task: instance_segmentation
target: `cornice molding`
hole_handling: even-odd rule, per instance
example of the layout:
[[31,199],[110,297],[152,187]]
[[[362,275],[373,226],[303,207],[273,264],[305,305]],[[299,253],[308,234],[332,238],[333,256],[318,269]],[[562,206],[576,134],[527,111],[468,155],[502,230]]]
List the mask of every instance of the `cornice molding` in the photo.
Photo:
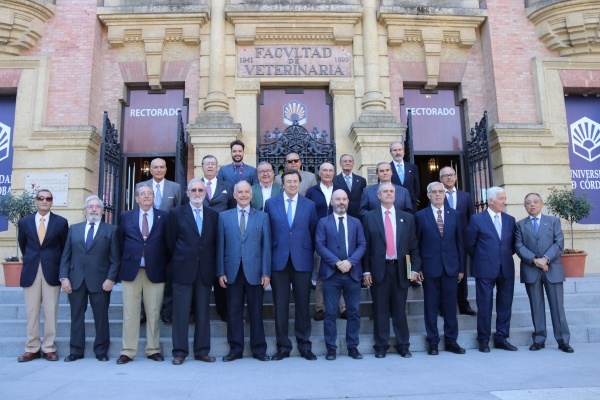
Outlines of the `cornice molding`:
[[55,15],[55,5],[51,2],[47,0],[0,0],[0,54],[5,55],[20,55],[22,51],[30,50],[42,36],[45,23]]

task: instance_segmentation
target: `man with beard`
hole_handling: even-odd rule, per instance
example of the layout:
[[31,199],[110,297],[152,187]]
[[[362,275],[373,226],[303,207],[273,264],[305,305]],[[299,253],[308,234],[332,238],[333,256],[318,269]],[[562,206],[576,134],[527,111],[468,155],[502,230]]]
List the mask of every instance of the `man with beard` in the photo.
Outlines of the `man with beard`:
[[244,163],[243,161],[245,146],[241,140],[235,140],[230,144],[231,154],[233,162],[220,168],[217,178],[230,183],[233,185],[243,180],[247,182],[251,185],[258,184],[258,179],[255,167],[253,167]]

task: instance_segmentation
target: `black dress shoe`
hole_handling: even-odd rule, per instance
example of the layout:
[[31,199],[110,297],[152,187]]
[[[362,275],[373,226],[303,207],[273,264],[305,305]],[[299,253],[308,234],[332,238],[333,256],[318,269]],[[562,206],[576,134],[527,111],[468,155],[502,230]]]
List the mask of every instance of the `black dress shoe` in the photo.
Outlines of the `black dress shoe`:
[[267,354],[263,353],[264,354],[255,354],[254,353],[253,358],[260,360],[258,361],[269,361],[270,359],[270,358]]
[[503,342],[495,342],[494,345],[495,348],[501,349],[509,351],[518,351],[518,348],[511,344],[507,341]]
[[489,345],[488,342],[479,342],[479,351],[485,353],[489,353],[490,351]]
[[202,354],[198,356],[194,356],[194,359],[200,361],[211,363],[216,361],[216,358],[211,356],[208,354]]
[[534,342],[529,348],[530,351],[537,351],[543,349],[541,348],[545,348],[545,344],[541,343],[542,344]]
[[83,359],[85,357],[74,354],[71,354],[65,358],[64,361],[65,362],[70,362],[75,361],[79,359]]
[[173,361],[172,359],[172,364],[175,365],[179,365],[183,364],[185,360],[185,356],[179,355],[178,356],[174,356]]
[[161,319],[163,323],[172,323],[172,317],[168,316],[162,316]]
[[438,345],[429,345],[427,351],[428,355],[437,355],[439,354]]
[[466,352],[464,348],[463,348],[455,342],[455,343],[450,344],[445,346],[445,351],[451,352],[455,354],[465,354]]
[[477,312],[470,307],[467,308],[461,309],[460,309],[459,313],[463,315],[467,315],[476,316],[477,314]]
[[336,360],[336,350],[332,348],[328,348],[330,349],[327,349],[326,360]]
[[290,356],[290,354],[291,353],[280,350],[279,349],[271,358],[271,360],[275,361],[279,361]]
[[416,288],[417,288],[421,287],[421,283],[420,283],[417,281],[411,281],[410,284],[411,287]]
[[107,355],[108,354],[103,354],[101,355],[96,355],[97,360],[100,361],[106,362],[104,361],[109,361],[109,359]]
[[324,311],[322,310],[318,310],[315,315],[314,320],[317,321],[323,321],[324,319]]
[[240,354],[236,354],[230,353],[229,354],[223,357],[222,360],[224,362],[228,362],[233,361],[237,359],[242,359],[244,355]]
[[574,351],[574,349],[568,344],[561,344],[563,345],[559,345],[559,349],[566,353],[573,353]]
[[228,317],[227,314],[222,314],[224,315],[220,315],[220,318],[222,322],[226,322],[228,321]]
[[356,359],[363,359],[363,357],[356,347],[355,347],[348,349],[348,354],[351,358]]
[[386,351],[382,350],[378,350],[378,351],[376,350],[375,354],[375,358],[385,358],[386,356]]
[[140,324],[146,323],[147,320],[146,315],[141,315],[140,318]]
[[307,360],[317,360],[317,357],[313,354],[311,350],[300,351],[301,356]]
[[404,358],[411,358],[412,356],[412,355],[408,348],[401,348],[399,351],[400,356]]

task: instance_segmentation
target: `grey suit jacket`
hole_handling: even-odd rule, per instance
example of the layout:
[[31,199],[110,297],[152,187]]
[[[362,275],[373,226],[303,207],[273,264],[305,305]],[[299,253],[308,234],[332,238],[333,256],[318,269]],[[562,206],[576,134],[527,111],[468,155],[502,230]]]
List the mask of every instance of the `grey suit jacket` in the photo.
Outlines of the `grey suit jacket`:
[[71,225],[68,234],[61,261],[59,277],[70,279],[73,290],[77,290],[84,281],[89,292],[103,292],[102,285],[107,278],[116,283],[119,276],[120,262],[120,254],[117,227],[101,222],[97,226],[97,230],[90,248],[86,250],[85,237],[85,230],[86,222]]
[[[177,183],[164,179],[164,187],[162,195],[162,201],[159,209],[165,211],[169,212],[173,208],[178,206],[182,204],[182,199],[181,186]],[[148,184],[156,191],[154,180],[152,179],[146,181],[141,184]],[[136,202],[133,208],[140,208]]]
[[[269,199],[263,199],[262,189],[260,183],[252,186],[252,197],[250,205],[253,208],[260,211],[263,211],[263,206],[264,202]],[[271,198],[277,195],[283,191],[283,189],[281,185],[277,183],[273,182],[271,190]]]
[[[307,191],[311,187],[317,185],[316,175],[307,171],[299,170],[302,180],[300,186],[299,193],[303,196],[305,196]],[[274,181],[282,186],[281,175],[277,175]]]
[[540,268],[536,267],[532,261],[534,257],[539,258],[546,256],[549,260],[549,265],[548,270],[545,274],[550,282],[555,283],[566,281],[563,266],[560,257],[564,248],[564,238],[559,219],[553,216],[540,214],[541,218],[540,221],[539,236],[536,236],[533,224],[529,216],[519,221],[516,225],[515,237],[516,243],[515,242],[516,253],[521,260],[520,267],[520,278],[522,283],[534,283],[543,272]]

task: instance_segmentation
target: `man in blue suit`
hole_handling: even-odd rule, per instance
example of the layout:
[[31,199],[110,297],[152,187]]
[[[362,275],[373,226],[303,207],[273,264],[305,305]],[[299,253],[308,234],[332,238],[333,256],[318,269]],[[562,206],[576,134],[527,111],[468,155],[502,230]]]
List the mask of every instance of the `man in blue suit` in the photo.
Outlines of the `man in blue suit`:
[[417,206],[417,202],[420,192],[419,172],[416,165],[404,160],[405,151],[402,142],[392,142],[389,147],[393,159],[390,165],[393,175],[391,179],[393,184],[400,185],[408,190],[412,204],[412,209],[415,213],[418,209]]
[[220,213],[218,223],[217,250],[217,274],[221,286],[226,290],[228,314],[227,335],[230,351],[222,360],[226,362],[242,358],[244,347],[244,328],[243,324],[244,296],[247,302],[250,321],[250,345],[253,357],[261,361],[269,361],[270,357],[266,353],[267,347],[265,336],[262,313],[264,289],[269,285],[271,272],[271,236],[269,219],[266,213],[251,208],[250,203],[253,194],[249,182],[241,181],[234,186],[234,196],[237,202],[237,208]]
[[243,163],[245,144],[240,140],[234,140],[230,145],[232,159],[232,163],[221,167],[217,176],[218,179],[231,183],[233,185],[243,180],[253,185],[259,183],[255,167]]
[[487,189],[488,210],[472,216],[467,231],[466,250],[473,261],[473,274],[476,279],[476,298],[478,310],[477,324],[479,351],[484,352],[490,352],[489,343],[491,332],[491,320],[492,314],[494,285],[496,289],[496,331],[494,335],[494,347],[517,352],[517,348],[508,342],[514,287],[515,267],[513,257],[515,253],[515,218],[503,212],[506,204],[506,195],[504,189],[497,187]]
[[142,295],[147,318],[146,331],[146,347],[145,351],[148,358],[157,361],[165,361],[160,351],[160,325],[159,321],[167,273],[167,265],[169,261],[166,250],[165,237],[168,216],[168,212],[153,207],[155,197],[153,189],[149,184],[142,183],[135,188],[135,200],[139,207],[122,213],[118,230],[121,255],[121,269],[120,276],[122,283],[123,309],[123,327],[122,338],[123,344],[117,364],[125,364],[133,360],[137,352],[140,327],[139,319]]
[[366,241],[363,230],[359,220],[349,216],[347,212],[349,200],[344,188],[333,192],[331,202],[333,206],[333,213],[318,222],[316,234],[316,250],[321,258],[321,265],[319,271],[319,277],[322,281],[325,304],[324,334],[327,350],[326,360],[335,360],[337,349],[336,309],[342,290],[347,304],[347,310],[346,343],[349,356],[355,359],[363,359],[357,348],[359,342],[360,320],[359,309],[362,274],[361,259],[366,250]]
[[445,349],[456,354],[465,354],[465,350],[456,342],[458,335],[458,327],[455,304],[457,284],[464,276],[464,250],[460,217],[460,213],[444,205],[445,195],[443,184],[439,182],[431,182],[427,188],[427,195],[431,202],[431,206],[421,210],[415,214],[416,231],[422,263],[418,272],[419,280],[423,281],[425,326],[427,331],[428,347],[427,351],[429,355],[438,355],[438,345],[440,340],[437,326],[438,306],[441,300],[444,319],[444,329]]
[[378,188],[383,183],[392,183],[395,189],[395,196],[394,207],[399,210],[408,212],[414,214],[415,209],[413,209],[410,195],[407,189],[399,185],[392,182],[392,169],[389,163],[385,162],[379,162],[376,167],[376,173],[380,183],[377,185],[372,185],[364,188],[359,208],[359,215],[361,220],[363,220],[365,215],[372,210],[380,209],[381,205],[381,202],[378,196]]
[[290,169],[281,174],[284,192],[266,201],[264,210],[269,216],[272,238],[272,256],[271,281],[275,313],[275,323],[277,343],[277,352],[271,359],[277,361],[289,356],[292,346],[288,333],[290,283],[292,284],[295,304],[295,332],[298,349],[302,357],[308,360],[317,360],[311,349],[312,345],[310,341],[311,327],[309,308],[311,284],[311,275],[314,268],[314,235],[318,220],[314,203],[298,193],[302,179],[298,171]]

